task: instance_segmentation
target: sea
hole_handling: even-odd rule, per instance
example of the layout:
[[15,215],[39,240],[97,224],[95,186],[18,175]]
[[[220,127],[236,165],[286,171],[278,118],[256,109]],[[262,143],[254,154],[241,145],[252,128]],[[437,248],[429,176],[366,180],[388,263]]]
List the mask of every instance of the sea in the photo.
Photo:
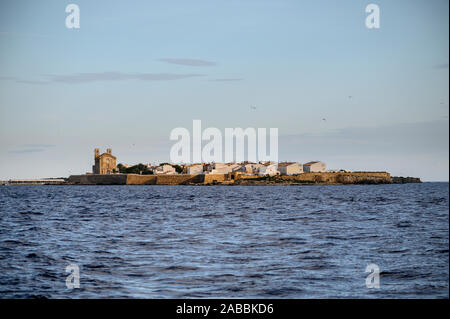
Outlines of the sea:
[[422,183],[418,184],[360,185],[197,186],[57,186],[0,186],[0,298],[403,298],[449,298],[449,183]]

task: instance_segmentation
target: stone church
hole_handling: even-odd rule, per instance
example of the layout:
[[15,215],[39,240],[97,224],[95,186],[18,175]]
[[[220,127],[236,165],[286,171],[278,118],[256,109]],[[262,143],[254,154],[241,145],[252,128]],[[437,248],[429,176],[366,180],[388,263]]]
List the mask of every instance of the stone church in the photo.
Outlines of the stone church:
[[105,153],[104,153],[100,155],[99,149],[97,147],[94,151],[95,159],[95,164],[93,167],[93,174],[111,174],[115,172],[116,170],[116,157],[112,155],[112,149],[108,148]]

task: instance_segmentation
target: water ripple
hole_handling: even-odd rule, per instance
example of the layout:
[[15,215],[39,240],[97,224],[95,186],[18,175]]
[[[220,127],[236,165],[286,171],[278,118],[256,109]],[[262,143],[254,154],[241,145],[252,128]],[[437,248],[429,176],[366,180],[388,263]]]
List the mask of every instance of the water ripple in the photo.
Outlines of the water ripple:
[[[448,265],[449,213],[448,182],[397,185],[301,186],[210,186],[0,186],[0,298],[213,298],[217,297],[250,298],[448,298],[449,278]],[[381,269],[380,290],[366,289],[366,265],[376,263]],[[76,263],[80,269],[80,289],[66,289],[66,267]]]

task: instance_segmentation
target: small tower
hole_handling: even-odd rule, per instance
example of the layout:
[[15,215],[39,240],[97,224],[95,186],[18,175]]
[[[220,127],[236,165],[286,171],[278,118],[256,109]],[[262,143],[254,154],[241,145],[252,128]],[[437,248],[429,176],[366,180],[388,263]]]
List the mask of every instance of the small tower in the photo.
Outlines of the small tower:
[[100,148],[95,148],[94,151],[94,157],[95,159],[99,157],[100,156],[99,149]]
[[107,154],[112,154],[112,149],[110,148],[109,147],[106,151]]

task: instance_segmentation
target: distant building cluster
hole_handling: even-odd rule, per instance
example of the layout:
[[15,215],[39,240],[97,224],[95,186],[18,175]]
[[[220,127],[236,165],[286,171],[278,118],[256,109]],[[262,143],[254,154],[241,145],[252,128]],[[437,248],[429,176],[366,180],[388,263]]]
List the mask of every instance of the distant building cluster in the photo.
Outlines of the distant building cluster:
[[149,165],[148,168],[153,171],[154,174],[186,174],[190,175],[207,174],[221,174],[238,173],[252,175],[270,176],[281,175],[294,175],[301,174],[305,172],[326,172],[326,164],[319,161],[316,161],[303,164],[296,162],[282,162],[278,163],[272,162],[264,162],[254,163],[250,162],[234,163],[201,163],[182,165],[177,165],[182,168],[182,172],[177,172],[175,168],[170,164],[165,164],[161,166],[155,166]]
[[[194,164],[178,165],[167,163],[163,163],[159,165],[145,164],[147,165],[139,164],[139,167],[144,166],[145,174],[165,175],[186,174],[190,175],[209,174],[221,174],[238,173],[242,174],[266,176],[287,175],[296,175],[305,173],[322,172],[326,172],[326,163],[319,161],[313,161],[303,164],[296,162],[265,162],[253,163],[248,161],[240,163],[198,163]],[[95,164],[93,167],[93,174],[109,174],[120,173],[120,168],[124,168],[128,169],[134,167],[127,164],[116,164],[116,157],[112,155],[112,149],[107,149],[106,153],[100,154],[98,148],[95,148],[94,153]],[[142,174],[142,168],[138,172]]]

